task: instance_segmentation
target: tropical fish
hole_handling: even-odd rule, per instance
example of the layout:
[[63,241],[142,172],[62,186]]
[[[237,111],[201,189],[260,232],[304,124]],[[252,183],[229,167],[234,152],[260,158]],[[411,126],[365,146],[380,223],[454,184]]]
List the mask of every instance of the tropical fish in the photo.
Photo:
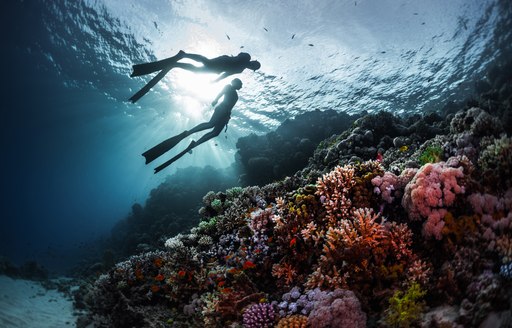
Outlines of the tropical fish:
[[243,265],[243,270],[252,269],[256,267],[256,265],[252,262],[247,260]]

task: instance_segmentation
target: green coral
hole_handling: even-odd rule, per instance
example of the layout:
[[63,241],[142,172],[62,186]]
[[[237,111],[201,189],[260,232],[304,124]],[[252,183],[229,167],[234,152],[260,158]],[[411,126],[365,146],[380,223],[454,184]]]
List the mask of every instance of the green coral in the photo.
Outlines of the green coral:
[[227,199],[229,200],[233,200],[243,194],[243,188],[241,187],[234,187],[226,190]]
[[440,161],[441,160],[441,156],[443,152],[442,148],[438,145],[430,145],[432,146],[428,146],[421,154],[420,153],[419,160],[422,166],[428,163],[435,163]]
[[397,327],[404,328],[411,327],[411,325],[419,320],[425,306],[424,302],[421,300],[426,293],[420,286],[418,283],[413,283],[405,292],[401,291],[396,291],[393,296],[389,300],[389,307],[386,311],[384,319],[387,325],[391,327]]
[[217,217],[212,217],[211,219],[203,221],[200,222],[198,226],[199,232],[204,233],[202,234],[207,234],[213,231],[214,231],[215,228],[217,223]]
[[210,206],[218,213],[221,213],[223,209],[223,205],[221,200],[219,199],[215,199],[211,202]]

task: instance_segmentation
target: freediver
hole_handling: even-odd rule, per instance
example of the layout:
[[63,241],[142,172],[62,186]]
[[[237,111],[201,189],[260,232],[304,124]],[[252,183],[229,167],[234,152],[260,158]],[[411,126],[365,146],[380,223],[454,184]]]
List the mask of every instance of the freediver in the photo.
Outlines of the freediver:
[[[230,119],[232,109],[238,100],[237,90],[241,89],[243,84],[239,78],[234,78],[229,85],[228,83],[212,102],[212,106],[216,106],[213,114],[209,122],[202,123],[189,130],[183,132],[164,141],[152,148],[142,154],[146,160],[146,164],[151,162],[175,146],[186,137],[194,133],[212,128],[214,129],[205,134],[197,141],[192,141],[187,148],[166,162],[155,168],[155,173],[160,171],[180,158],[188,152],[199,145],[219,135],[227,125]],[[217,105],[217,103],[222,96],[222,101]]]
[[[133,77],[150,74],[157,71],[161,71],[141,89],[129,99],[133,104],[143,96],[173,68],[179,68],[190,71],[200,73],[216,73],[220,75],[212,82],[217,82],[231,75],[243,72],[246,68],[255,71],[262,66],[256,59],[251,61],[251,57],[248,53],[242,52],[235,56],[223,55],[215,58],[209,59],[204,56],[197,54],[191,54],[181,50],[174,56],[158,61],[147,63],[133,65],[133,73],[129,76]],[[193,64],[179,62],[182,58],[187,58],[202,64],[202,66],[197,66]]]

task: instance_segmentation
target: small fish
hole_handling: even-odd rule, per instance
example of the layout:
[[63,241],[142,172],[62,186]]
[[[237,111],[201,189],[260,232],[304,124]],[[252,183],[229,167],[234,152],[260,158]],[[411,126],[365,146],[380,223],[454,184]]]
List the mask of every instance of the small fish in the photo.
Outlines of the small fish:
[[228,40],[231,40],[229,35],[226,33],[226,36]]
[[402,152],[404,152],[408,150],[409,149],[407,145],[403,145],[405,146],[402,146],[398,149]]
[[186,275],[186,271],[185,270],[181,270],[179,271],[178,272],[178,276],[182,278]]
[[296,245],[297,239],[295,236],[290,242],[290,247],[292,247]]
[[219,286],[217,287],[221,287],[224,286],[226,282],[225,281],[221,281],[217,284]]
[[232,288],[222,288],[221,291],[221,293],[228,294],[226,293],[230,293],[232,292]]
[[154,279],[157,281],[162,281],[166,278],[161,274],[158,274]]
[[252,262],[247,260],[243,265],[243,270],[252,269],[256,267],[256,265]]
[[378,152],[376,157],[376,161],[381,162],[383,161],[383,155],[379,152]]
[[315,44],[309,43],[308,46],[313,47],[314,45]]
[[291,38],[292,39],[294,39],[295,35],[294,33]]
[[160,289],[160,287],[155,285],[152,285],[151,288],[151,290],[153,293],[157,293]]
[[268,29],[264,27],[263,28],[267,33],[268,31]]
[[241,47],[240,45],[240,49],[243,49],[244,48],[243,44]]

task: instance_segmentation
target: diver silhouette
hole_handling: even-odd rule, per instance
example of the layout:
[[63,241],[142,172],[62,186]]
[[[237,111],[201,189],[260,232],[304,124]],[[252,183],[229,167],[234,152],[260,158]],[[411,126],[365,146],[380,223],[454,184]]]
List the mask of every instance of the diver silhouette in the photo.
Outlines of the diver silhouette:
[[208,129],[213,128],[213,130],[205,134],[197,141],[192,141],[187,148],[166,162],[155,168],[155,173],[160,171],[177,160],[197,146],[217,136],[221,133],[225,126],[227,131],[227,125],[230,119],[232,109],[238,100],[237,90],[241,89],[243,84],[239,78],[234,78],[229,85],[228,83],[212,102],[212,106],[215,106],[221,97],[223,97],[221,103],[216,106],[213,114],[209,122],[202,123],[187,131],[187,130],[162,142],[154,147],[141,154],[146,158],[146,164],[151,162],[175,146],[186,137],[194,133]]
[[[133,77],[150,74],[157,71],[161,71],[140,90],[129,99],[133,104],[143,96],[157,83],[173,68],[179,68],[190,71],[200,73],[216,73],[220,75],[212,82],[217,82],[231,75],[243,72],[246,68],[254,71],[260,68],[261,64],[255,60],[251,61],[251,57],[248,53],[242,52],[235,56],[231,56],[223,55],[215,58],[209,59],[204,56],[197,54],[191,54],[181,50],[174,56],[158,61],[147,63],[133,65],[133,73],[129,76]],[[182,58],[187,58],[202,64],[202,66],[197,66],[193,64],[179,62]]]

